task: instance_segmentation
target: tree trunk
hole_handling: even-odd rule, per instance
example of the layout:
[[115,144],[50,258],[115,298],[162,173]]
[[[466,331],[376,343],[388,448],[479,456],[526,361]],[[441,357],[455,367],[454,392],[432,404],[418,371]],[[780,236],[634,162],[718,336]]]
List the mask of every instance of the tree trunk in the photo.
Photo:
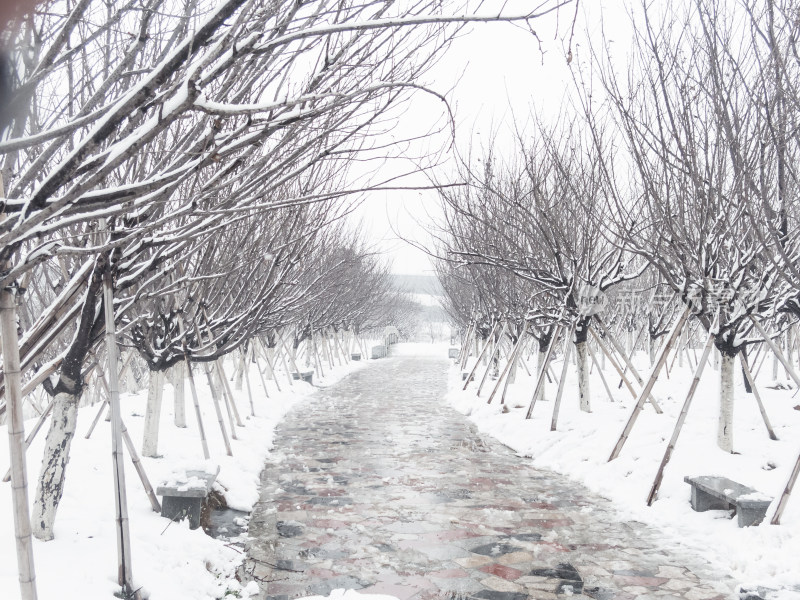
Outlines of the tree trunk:
[[733,416],[734,394],[734,360],[735,356],[723,351],[720,358],[720,405],[717,442],[719,447],[726,452],[733,452]]
[[656,338],[650,336],[649,339],[648,350],[651,369],[655,363],[656,357]]
[[185,389],[184,366],[184,362],[179,362],[172,367],[172,381],[174,392],[174,423],[176,427],[183,428],[187,428],[186,417]]
[[146,408],[142,449],[142,456],[155,458],[158,457],[158,440],[163,389],[163,371],[150,371],[147,402]]
[[239,359],[237,364],[237,368],[234,375],[234,387],[237,391],[241,391],[243,389],[244,377],[244,370],[246,369],[245,350],[241,349],[239,351]]
[[590,401],[589,373],[587,356],[588,356],[587,342],[583,341],[575,344],[579,390],[579,394],[580,410],[586,412],[591,412]]
[[68,462],[70,448],[76,429],[78,407],[81,394],[73,395],[63,392],[55,396],[51,424],[46,440],[42,466],[32,509],[31,521],[34,536],[41,540],[46,541],[53,539],[53,526],[58,505],[63,493],[66,466]]
[[[545,367],[546,347],[543,349],[540,343],[539,348],[537,355],[537,381]],[[539,391],[536,401],[545,401],[544,385],[542,385]]]

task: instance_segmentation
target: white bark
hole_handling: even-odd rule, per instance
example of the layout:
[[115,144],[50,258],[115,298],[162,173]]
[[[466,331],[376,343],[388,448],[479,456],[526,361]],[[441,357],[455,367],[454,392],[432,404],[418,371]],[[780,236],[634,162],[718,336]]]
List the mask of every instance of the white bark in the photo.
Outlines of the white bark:
[[243,385],[244,371],[246,367],[245,353],[242,349],[238,353],[239,359],[237,363],[237,367],[234,374],[234,387],[237,391],[241,391],[243,389]]
[[63,493],[66,466],[68,462],[71,443],[75,433],[77,418],[77,412],[80,396],[60,392],[55,398],[51,423],[45,443],[42,466],[32,509],[31,520],[33,535],[39,539],[45,541],[53,539],[53,526],[57,508]]
[[266,376],[267,380],[275,380],[275,375],[273,371],[272,366],[274,364],[275,354],[275,347],[267,347],[265,348],[267,360],[267,372]]
[[184,365],[183,361],[173,365],[172,372],[172,378],[174,401],[174,423],[176,427],[183,428],[187,428],[186,415],[185,390]]
[[150,371],[147,402],[145,415],[144,430],[142,448],[142,455],[146,457],[152,457],[154,458],[158,456],[158,442],[163,386],[163,371]]
[[582,342],[575,345],[578,377],[580,410],[586,412],[591,412],[590,401],[589,371],[588,366],[588,357],[587,342]]
[[734,398],[734,356],[722,353],[720,361],[720,391],[719,396],[720,404],[717,441],[718,446],[723,450],[729,453],[733,451],[733,420]]
[[648,346],[649,358],[651,368],[655,364],[656,356],[656,339],[652,337],[648,337],[649,342]]
[[[540,345],[537,357],[537,381],[545,367],[546,351],[543,351]],[[540,389],[538,394],[537,401],[546,401],[545,390],[545,385],[543,384]]]

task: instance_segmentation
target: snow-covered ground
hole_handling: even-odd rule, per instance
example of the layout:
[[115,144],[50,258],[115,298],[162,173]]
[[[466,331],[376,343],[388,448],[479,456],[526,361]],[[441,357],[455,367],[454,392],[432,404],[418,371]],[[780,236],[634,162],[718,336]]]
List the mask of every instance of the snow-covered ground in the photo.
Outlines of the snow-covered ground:
[[[800,400],[793,391],[767,389],[769,365],[764,367],[757,383],[779,441],[770,441],[754,397],[745,393],[738,367],[736,371],[734,454],[726,454],[716,446],[719,374],[707,367],[673,456],[667,468],[657,502],[647,508],[646,499],[682,405],[692,377],[689,367],[679,368],[676,363],[668,379],[664,374],[653,390],[665,413],[658,416],[650,405],[646,405],[618,459],[607,462],[629,416],[634,402],[626,388],[618,389],[619,377],[605,371],[614,399],[610,401],[595,368],[591,377],[592,413],[579,411],[575,367],[570,367],[556,432],[550,431],[556,384],[548,384],[546,401],[537,403],[531,420],[524,419],[535,383],[520,367],[516,383],[511,385],[505,402],[510,410],[506,414],[496,398],[490,406],[486,402],[494,382],[487,380],[480,397],[476,397],[477,383],[464,390],[458,365],[451,368],[448,400],[484,431],[540,465],[572,477],[616,503],[623,518],[639,520],[656,526],[729,570],[740,583],[793,588],[800,585],[800,498],[796,489],[778,527],[768,524],[800,450]],[[762,526],[742,528],[723,511],[693,512],[689,506],[690,488],[682,479],[687,475],[722,475],[776,498]],[[650,373],[648,357],[641,355],[635,361],[644,378]],[[783,592],[777,597],[799,599],[800,592]],[[553,371],[560,375],[562,362],[555,361]],[[479,367],[475,382],[479,382],[484,368]]]
[[[64,494],[55,523],[55,540],[44,543],[33,540],[39,598],[80,598],[84,600],[108,600],[118,588],[116,580],[117,562],[114,503],[111,469],[110,424],[101,419],[89,441],[84,438],[100,405],[79,409],[77,436],[73,441]],[[212,461],[204,462],[188,382],[185,387],[188,429],[174,427],[172,385],[166,384],[164,389],[158,459],[142,458],[149,479],[154,488],[184,469],[221,467],[215,489],[223,492],[230,507],[249,512],[258,498],[259,475],[272,444],[274,428],[287,411],[315,390],[310,384],[296,382],[290,387],[284,373],[279,373],[280,393],[272,381],[267,382],[270,399],[265,398],[255,366],[250,374],[256,417],[251,417],[247,392],[233,390],[245,427],[235,429],[238,439],[232,441],[233,457],[227,457],[202,367],[195,376]],[[132,542],[132,567],[134,580],[145,596],[158,600],[198,600],[227,597],[247,598],[258,591],[254,582],[244,589],[235,579],[235,570],[244,557],[237,547],[207,536],[202,529],[190,530],[187,521],[172,523],[153,511],[130,461],[126,459],[125,472]],[[13,600],[19,599],[13,530],[10,484],[0,484],[0,599]],[[123,394],[121,400],[123,419],[139,451],[141,446],[146,396],[145,390],[134,394]],[[29,485],[35,489],[46,431],[46,426],[28,452]],[[367,363],[361,361],[335,368],[314,385],[328,385]],[[8,443],[0,443],[0,468],[5,470],[8,464]],[[7,440],[7,430],[2,426],[0,436]],[[28,421],[25,430],[29,430],[34,422]]]

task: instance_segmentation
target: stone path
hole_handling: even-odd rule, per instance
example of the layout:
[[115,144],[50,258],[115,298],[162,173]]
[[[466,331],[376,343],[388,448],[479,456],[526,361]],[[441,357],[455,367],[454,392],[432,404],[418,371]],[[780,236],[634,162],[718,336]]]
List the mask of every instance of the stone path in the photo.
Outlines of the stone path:
[[277,431],[274,456],[262,474],[262,496],[251,518],[246,570],[260,582],[263,599],[286,600],[343,588],[395,596],[402,600],[462,599],[507,600],[543,600],[567,597],[623,600],[637,598],[704,600],[731,598],[733,585],[684,549],[641,524],[622,520],[611,504],[557,474],[537,469],[502,445],[477,433],[467,420],[444,403],[446,361],[401,357],[381,361],[318,393],[313,400],[289,415]]

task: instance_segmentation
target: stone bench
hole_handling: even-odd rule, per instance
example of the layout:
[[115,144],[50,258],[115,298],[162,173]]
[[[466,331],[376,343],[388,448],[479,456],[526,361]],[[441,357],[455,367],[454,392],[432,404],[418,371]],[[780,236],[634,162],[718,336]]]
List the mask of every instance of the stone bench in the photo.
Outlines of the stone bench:
[[458,358],[460,353],[460,349],[456,347],[450,347],[448,350],[448,358],[452,359],[456,359]]
[[356,361],[360,361],[361,359],[361,353],[351,353],[351,360]]
[[159,486],[156,493],[163,497],[161,505],[161,516],[174,521],[179,521],[188,517],[191,529],[197,529],[200,525],[202,504],[208,495],[219,472],[219,466],[215,473],[204,471],[189,470],[176,480]]
[[706,476],[690,477],[686,476],[683,480],[692,486],[691,503],[692,509],[699,512],[710,510],[727,510],[735,508],[738,519],[738,527],[745,527],[760,524],[764,518],[772,499],[760,493],[755,490],[724,477],[714,476]]
[[313,370],[309,371],[293,372],[291,377],[295,380],[301,380],[310,384],[313,385]]

